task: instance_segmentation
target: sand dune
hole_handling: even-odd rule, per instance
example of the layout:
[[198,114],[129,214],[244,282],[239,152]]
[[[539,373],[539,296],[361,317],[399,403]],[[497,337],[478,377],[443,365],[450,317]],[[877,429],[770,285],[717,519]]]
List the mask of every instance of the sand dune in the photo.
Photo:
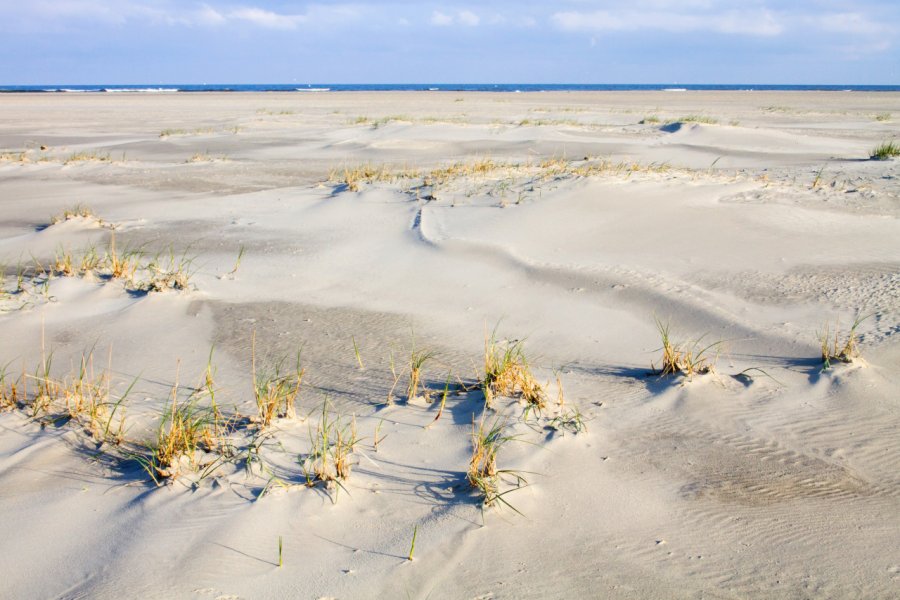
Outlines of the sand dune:
[[[507,94],[404,93],[96,95],[4,95],[0,143],[0,264],[6,265],[0,307],[2,390],[27,385],[28,397],[0,412],[0,516],[6,560],[0,596],[12,598],[506,598],[893,597],[900,581],[900,452],[899,448],[900,162],[867,160],[874,146],[899,134],[900,97],[886,93],[627,93]],[[154,483],[135,458],[156,442],[165,407],[192,394],[232,415],[255,416],[253,372],[293,373],[297,351],[304,371],[295,417],[276,419],[270,428],[236,417],[228,448],[197,452],[177,479]],[[119,445],[59,404],[39,408],[40,384],[72,377],[92,350],[94,372],[110,374],[110,406],[132,386],[111,427],[125,417]],[[540,415],[515,398],[499,397],[488,410],[480,387],[485,339],[493,330],[500,340],[521,341],[548,402]],[[518,472],[528,485],[500,480],[501,500],[488,507],[467,481],[472,428],[483,417],[515,438],[501,448],[497,467]],[[341,484],[307,486],[303,466],[313,449],[324,406],[346,431],[357,430],[352,472]],[[706,347],[714,371],[692,377],[647,375],[662,355],[657,319],[696,351]],[[134,252],[138,272],[130,283],[112,276],[105,262],[76,277],[42,273],[62,256],[108,255],[113,233],[118,254]],[[843,336],[859,316],[859,358],[823,369],[818,335],[827,327]],[[410,353],[433,352],[422,371],[428,396],[406,397]],[[88,206],[96,217],[50,220],[77,205]],[[577,433],[559,424],[577,409],[587,428]],[[162,278],[181,268],[190,278],[186,286]],[[416,530],[415,560],[406,560]]]

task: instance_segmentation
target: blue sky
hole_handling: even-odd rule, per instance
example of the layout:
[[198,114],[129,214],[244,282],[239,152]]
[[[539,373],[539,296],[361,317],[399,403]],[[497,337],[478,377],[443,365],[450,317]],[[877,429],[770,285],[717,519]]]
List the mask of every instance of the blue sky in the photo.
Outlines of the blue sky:
[[900,84],[900,1],[896,0],[623,0],[557,0],[483,0],[479,2],[443,2],[400,0],[321,1],[317,3],[259,0],[0,0],[0,26],[5,56],[0,65],[0,84],[159,83],[425,83],[429,82],[508,83],[739,83]]

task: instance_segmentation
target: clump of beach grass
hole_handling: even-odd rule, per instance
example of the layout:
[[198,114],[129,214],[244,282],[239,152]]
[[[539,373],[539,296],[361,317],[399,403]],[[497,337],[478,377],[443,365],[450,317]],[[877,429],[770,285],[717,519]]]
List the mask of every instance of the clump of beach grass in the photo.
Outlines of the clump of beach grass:
[[[671,340],[668,323],[664,323],[656,317],[656,326],[661,338],[663,355],[661,359],[661,365],[659,371],[651,364],[651,371],[661,376],[680,374],[689,379],[698,374],[705,374],[713,371],[717,357],[717,350],[722,345],[721,341],[714,342],[705,346],[701,345],[702,339],[680,343],[676,343]],[[715,352],[714,356],[710,356],[711,352]]]
[[717,124],[718,120],[710,116],[693,114],[691,115],[687,115],[670,122],[692,123],[707,124]]
[[57,276],[72,277],[76,275],[78,271],[74,264],[72,254],[63,248],[58,248],[55,254],[54,260],[51,264],[50,269],[52,274]]
[[345,489],[342,482],[349,478],[354,461],[353,454],[356,446],[360,440],[357,434],[355,417],[345,421],[340,415],[333,416],[329,414],[329,403],[327,399],[323,404],[321,417],[314,432],[311,425],[309,429],[310,445],[310,452],[302,459],[301,463],[307,486],[312,487],[321,482],[328,488],[335,488],[335,498],[339,487]]
[[187,135],[187,130],[180,128],[166,128],[161,131],[159,135],[160,138],[166,138],[172,136],[183,135]]
[[484,177],[500,169],[511,168],[512,165],[496,161],[489,157],[483,157],[473,161],[463,162],[455,162],[445,166],[433,169],[426,175],[425,180],[426,185],[431,185],[443,183],[451,179],[455,179],[461,177]]
[[95,151],[83,151],[73,153],[63,159],[63,164],[67,165],[75,163],[90,162],[110,162],[111,158],[110,153],[102,153]]
[[[472,430],[472,452],[466,474],[467,481],[471,487],[479,493],[482,499],[482,506],[487,507],[497,504],[502,504],[518,512],[504,497],[509,492],[519,488],[527,482],[519,471],[498,468],[497,459],[499,451],[509,442],[515,440],[516,436],[507,434],[505,424],[498,417],[488,427],[485,423],[483,415],[477,427],[473,419]],[[503,491],[499,490],[503,478],[513,481],[516,487]]]
[[208,128],[196,128],[192,129],[176,128],[169,128],[163,129],[158,136],[163,139],[175,136],[186,136],[197,135],[212,134],[216,130],[206,127]]
[[496,339],[496,329],[489,337],[485,336],[484,359],[484,373],[481,385],[487,407],[492,407],[495,396],[518,397],[526,404],[526,410],[532,410],[539,413],[546,407],[546,394],[532,373],[525,354],[523,341],[509,341],[501,342]]
[[287,373],[283,373],[283,361],[276,363],[269,371],[257,372],[255,353],[255,332],[252,338],[252,375],[254,387],[254,396],[257,408],[257,415],[256,420],[260,428],[269,427],[276,418],[291,418],[295,416],[295,404],[300,392],[305,370],[301,365],[301,352],[297,351],[296,364],[294,370]]
[[222,161],[227,161],[228,159],[226,155],[221,155],[217,156],[213,155],[208,152],[196,152],[184,162],[189,163],[202,163]]
[[24,384],[23,378],[12,379],[8,372],[9,363],[0,368],[0,410],[9,410],[20,407],[24,392],[22,388]]
[[434,358],[434,352],[426,350],[419,350],[413,349],[410,354],[408,369],[409,369],[409,379],[406,393],[407,401],[411,401],[419,395],[419,388],[421,387],[423,395],[427,401],[429,398],[429,391],[423,383],[423,369],[426,363]]
[[78,272],[83,276],[90,274],[97,270],[100,266],[101,262],[101,257],[98,255],[95,247],[91,244],[82,254],[78,263]]
[[78,218],[89,219],[93,219],[101,223],[102,221],[89,206],[82,204],[78,204],[65,209],[60,213],[52,217],[50,223],[55,224]]
[[102,263],[107,275],[112,279],[120,279],[124,281],[127,287],[133,285],[141,256],[139,251],[127,249],[120,253],[116,248],[114,235]]
[[27,152],[23,151],[15,152],[10,152],[0,152],[0,162],[12,162],[23,163],[28,162],[28,157]]
[[833,362],[851,363],[860,356],[857,330],[860,324],[872,315],[861,315],[856,317],[849,330],[846,334],[842,334],[839,325],[835,324],[833,331],[828,322],[818,334],[823,370],[831,369]]
[[[195,469],[201,466],[198,456],[201,452],[218,452],[227,446],[225,436],[234,422],[229,425],[215,406],[209,406],[201,402],[209,390],[202,386],[193,390],[181,400],[177,373],[170,395],[171,400],[163,411],[153,440],[144,444],[137,444],[137,451],[125,451],[126,456],[136,460],[157,485],[177,479],[185,469]],[[224,458],[220,457],[206,466],[201,479],[221,465]],[[208,379],[210,371],[208,367],[206,375]]]
[[[114,403],[111,398],[109,370],[96,376],[94,367],[93,352],[86,355],[82,355],[77,373],[59,386],[59,392],[64,404],[66,416],[82,425],[89,436],[97,443],[109,442],[118,445],[123,442],[125,431],[125,410],[124,403],[134,383]],[[113,418],[119,414],[118,426],[113,430]]]
[[182,402],[177,401],[177,384],[172,393],[172,402],[165,410],[157,430],[156,441],[149,448],[148,464],[144,467],[157,484],[162,480],[176,478],[184,467],[183,462],[187,461],[192,466],[196,464],[196,453],[203,446],[207,447],[212,436],[213,424],[212,414],[210,410],[199,405],[195,396],[191,396]]
[[193,258],[184,253],[179,257],[170,249],[168,254],[160,253],[153,257],[144,268],[149,277],[140,287],[151,292],[159,292],[171,289],[178,290],[187,290],[193,271]]
[[383,182],[394,182],[398,177],[387,164],[378,166],[367,163],[366,164],[332,170],[329,175],[329,181],[333,183],[344,183],[350,191],[356,192],[360,190],[360,186],[364,183]]
[[870,154],[870,159],[875,160],[886,160],[895,157],[900,156],[900,145],[893,140],[888,142],[884,142],[872,150]]

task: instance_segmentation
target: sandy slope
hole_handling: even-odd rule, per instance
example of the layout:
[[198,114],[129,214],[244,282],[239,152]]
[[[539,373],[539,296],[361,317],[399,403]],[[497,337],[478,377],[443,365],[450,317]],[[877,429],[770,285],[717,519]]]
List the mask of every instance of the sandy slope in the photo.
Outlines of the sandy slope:
[[[306,373],[298,418],[281,420],[261,450],[266,472],[230,463],[192,487],[196,475],[156,489],[136,465],[97,449],[77,427],[30,419],[27,409],[0,413],[0,520],[4,598],[200,598],[893,597],[900,584],[900,369],[900,224],[900,162],[867,160],[870,149],[899,132],[900,98],[894,94],[828,93],[658,93],[357,94],[4,95],[0,151],[27,153],[0,158],[0,263],[7,266],[3,290],[13,292],[18,264],[47,263],[58,249],[106,248],[111,229],[86,218],[48,225],[62,210],[84,203],[115,228],[118,247],[193,258],[190,290],[134,294],[114,280],[61,277],[0,297],[0,360],[12,377],[34,373],[44,346],[58,378],[72,371],[83,351],[94,348],[97,369],[109,367],[118,394],[139,377],[127,400],[129,439],[150,439],[177,379],[183,393],[202,377],[212,345],[217,399],[231,410],[252,414],[251,340],[255,334],[258,364],[292,361],[298,347]],[[438,405],[403,397],[388,407],[391,354],[401,367],[413,346],[436,352],[424,369],[427,385],[440,391],[448,375],[472,384],[479,375],[485,333],[496,326],[499,336],[524,340],[535,371],[555,402],[558,374],[568,404],[585,414],[588,430],[577,435],[547,428],[558,407],[527,424],[515,400],[499,400],[495,413],[519,439],[501,449],[500,468],[521,470],[530,484],[503,497],[516,508],[486,508],[465,483],[472,423],[485,405],[480,391],[450,394],[445,413],[431,428]],[[304,487],[299,465],[326,397],[335,411],[355,418],[362,440],[346,491]],[[723,341],[714,374],[685,379],[646,377],[661,345],[653,317],[670,322],[675,338]],[[388,166],[396,176],[489,159],[492,168],[425,186],[421,176],[362,184],[355,192],[329,172],[366,163]],[[847,328],[858,313],[871,314],[859,328],[863,360],[822,372],[815,333],[829,322]],[[273,474],[291,486],[258,497]],[[276,566],[278,536],[284,540],[284,567]],[[405,561],[417,525],[416,559]]]

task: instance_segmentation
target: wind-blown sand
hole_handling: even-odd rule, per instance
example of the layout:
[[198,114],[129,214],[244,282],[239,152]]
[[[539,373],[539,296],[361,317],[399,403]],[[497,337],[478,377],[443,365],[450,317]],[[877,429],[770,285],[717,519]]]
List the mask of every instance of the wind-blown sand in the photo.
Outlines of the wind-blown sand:
[[[114,399],[139,377],[126,402],[127,443],[151,440],[177,380],[183,395],[203,377],[212,346],[216,401],[231,412],[255,414],[251,377],[251,340],[255,335],[257,365],[292,364],[299,347],[305,372],[296,418],[277,421],[254,463],[246,452],[203,479],[191,472],[159,488],[111,443],[98,448],[80,427],[14,408],[0,414],[0,596],[7,598],[666,598],[895,597],[900,589],[900,160],[868,161],[870,150],[900,133],[900,95],[886,93],[630,92],[501,94],[405,93],[97,95],[3,95],[0,110],[0,256],[6,275],[0,300],[0,366],[35,389],[41,357],[52,353],[53,377],[64,378],[92,348],[97,372],[110,367]],[[501,448],[497,466],[519,471],[529,482],[486,509],[466,482],[473,424],[485,408],[481,391],[451,393],[437,423],[438,402],[405,398],[403,374],[388,407],[392,357],[401,372],[413,348],[436,353],[423,372],[436,400],[447,381],[474,384],[481,375],[484,339],[495,327],[500,338],[521,339],[550,403],[539,419],[513,399],[497,398],[494,412],[517,438]],[[100,277],[27,278],[16,293],[17,265],[48,264],[61,247],[79,256],[92,243],[102,255],[112,230],[87,218],[49,225],[51,217],[80,203],[115,227],[117,247],[193,258],[189,290],[144,293]],[[344,488],[305,487],[301,468],[326,397],[333,412],[355,417],[360,442]],[[662,354],[655,319],[669,323],[674,339],[719,342],[714,373],[687,378],[647,376]],[[859,325],[861,359],[823,371],[816,334],[829,324],[846,332],[857,315],[871,315]],[[587,431],[553,431],[559,377],[568,410],[580,409]],[[386,164],[392,180],[345,185],[342,169]],[[472,169],[437,182],[428,172],[458,161]],[[415,560],[406,560],[416,526]]]

